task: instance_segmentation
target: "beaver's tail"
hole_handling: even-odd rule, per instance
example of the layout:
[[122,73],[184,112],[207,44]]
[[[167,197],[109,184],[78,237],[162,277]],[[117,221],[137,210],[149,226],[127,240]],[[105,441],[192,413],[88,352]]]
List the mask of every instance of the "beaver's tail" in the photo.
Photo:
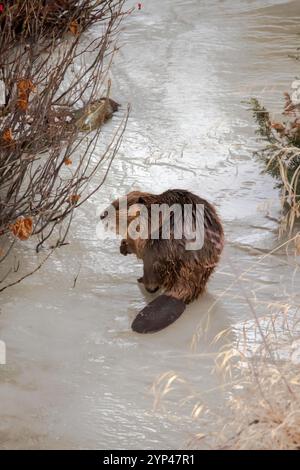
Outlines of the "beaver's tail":
[[159,296],[138,313],[131,326],[133,331],[140,333],[154,333],[167,327],[178,319],[186,308],[185,302],[172,296],[165,294]]

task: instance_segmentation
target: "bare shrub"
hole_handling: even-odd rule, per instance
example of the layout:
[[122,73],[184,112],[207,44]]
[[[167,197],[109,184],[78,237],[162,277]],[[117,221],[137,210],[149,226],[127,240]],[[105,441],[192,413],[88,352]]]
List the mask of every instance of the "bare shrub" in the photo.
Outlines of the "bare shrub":
[[[110,85],[108,74],[112,59],[117,47],[117,40],[121,21],[124,15],[124,0],[85,0],[81,1],[65,0],[51,2],[34,0],[21,1],[5,2],[5,8],[0,17],[0,80],[4,89],[4,102],[0,107],[0,236],[8,235],[24,241],[33,235],[37,235],[37,250],[53,234],[56,226],[61,227],[55,246],[64,244],[71,223],[73,211],[98,190],[103,183],[105,176],[94,184],[90,185],[99,168],[107,161],[107,170],[119,147],[127,118],[126,111],[124,119],[95,163],[91,157],[101,134],[101,125],[118,107],[109,97]],[[6,259],[14,242],[12,238],[10,245],[1,248],[0,261]],[[1,291],[7,286],[3,284],[7,274],[0,281]],[[92,33],[89,29],[97,25],[97,32]],[[68,222],[61,226],[63,219]]]

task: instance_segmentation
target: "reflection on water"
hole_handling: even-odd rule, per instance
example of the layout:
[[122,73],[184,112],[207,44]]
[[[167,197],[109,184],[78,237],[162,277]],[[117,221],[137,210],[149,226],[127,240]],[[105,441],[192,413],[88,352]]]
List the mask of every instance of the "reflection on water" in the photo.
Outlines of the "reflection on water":
[[[236,334],[235,325],[252,317],[236,276],[246,270],[242,286],[255,301],[256,314],[267,315],[270,298],[279,306],[288,293],[299,304],[295,288],[299,283],[297,260],[287,258],[284,252],[263,258],[264,253],[277,245],[276,224],[265,215],[278,213],[278,194],[270,177],[263,174],[251,155],[257,144],[251,115],[242,100],[257,95],[275,112],[282,94],[299,71],[299,65],[287,57],[298,45],[300,3],[266,0],[233,1],[225,0],[153,0],[127,18],[121,41],[123,45],[113,70],[114,98],[121,103],[131,102],[132,109],[124,142],[103,189],[77,213],[69,246],[56,252],[42,271],[2,295],[0,336],[7,344],[8,365],[0,367],[0,401],[1,405],[0,440],[2,448],[181,448],[198,425],[191,420],[192,401],[182,408],[176,405],[188,392],[181,387],[168,396],[168,408],[153,411],[152,382],[158,375],[170,371],[178,374],[215,409],[223,404],[224,397],[218,389],[221,379],[211,374],[214,354],[223,343],[211,344],[211,340],[222,330],[232,329],[231,338]],[[208,293],[188,308],[183,316],[166,330],[154,335],[138,336],[130,331],[130,322],[147,300],[136,282],[141,270],[140,262],[131,257],[120,257],[116,241],[103,242],[96,237],[96,207],[126,192],[133,187],[158,192],[173,187],[187,188],[217,204],[226,229],[227,245],[219,270],[209,284]],[[25,255],[28,268],[34,263],[35,253],[28,248]],[[121,116],[120,112],[105,129],[108,134]],[[196,350],[191,348],[198,326],[200,333]],[[79,275],[74,289],[74,278]]]

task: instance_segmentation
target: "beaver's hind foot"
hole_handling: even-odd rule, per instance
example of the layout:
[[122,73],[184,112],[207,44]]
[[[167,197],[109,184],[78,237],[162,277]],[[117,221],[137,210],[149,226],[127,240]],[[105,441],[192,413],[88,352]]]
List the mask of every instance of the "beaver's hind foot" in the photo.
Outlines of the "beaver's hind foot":
[[128,247],[128,242],[124,239],[122,239],[120,246],[120,253],[125,256],[132,253],[130,250],[129,245]]

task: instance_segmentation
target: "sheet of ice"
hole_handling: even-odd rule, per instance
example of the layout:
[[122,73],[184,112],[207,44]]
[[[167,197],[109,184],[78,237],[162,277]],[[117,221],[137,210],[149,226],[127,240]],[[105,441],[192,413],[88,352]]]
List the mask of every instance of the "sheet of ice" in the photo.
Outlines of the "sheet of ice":
[[[191,412],[200,395],[214,409],[224,404],[219,378],[211,374],[215,353],[223,343],[211,344],[212,339],[223,330],[232,328],[231,339],[236,335],[235,324],[253,318],[235,274],[247,271],[241,282],[255,303],[257,314],[267,315],[270,298],[279,305],[290,295],[297,302],[295,291],[300,279],[295,260],[283,254],[263,258],[262,254],[277,246],[276,224],[266,218],[266,214],[278,215],[278,193],[271,178],[261,173],[260,165],[252,157],[252,150],[258,148],[252,116],[243,100],[256,95],[275,112],[285,91],[299,72],[299,65],[288,57],[299,44],[299,3],[270,0],[241,1],[197,0],[148,0],[126,20],[120,39],[121,48],[113,69],[113,98],[124,104],[131,102],[131,113],[124,141],[102,190],[76,214],[69,246],[59,249],[41,271],[1,295],[0,338],[7,346],[7,366],[0,366],[0,448],[182,448],[194,430],[200,432],[197,422],[191,419]],[[215,202],[224,221],[227,243],[223,259],[204,296],[188,308],[182,317],[166,330],[154,335],[140,336],[131,332],[129,324],[148,299],[135,280],[140,276],[141,264],[133,258],[120,256],[116,240],[98,240],[96,233],[96,211],[100,204],[105,204],[133,187],[159,192],[170,187],[186,188]],[[167,397],[167,407],[153,411],[152,384],[156,377],[169,371],[181,376],[189,385],[176,387]],[[32,245],[19,243],[18,253],[27,269],[33,267],[37,259]],[[199,321],[207,333],[200,335],[196,352],[190,349]],[[109,135],[122,116],[122,109],[104,129]],[[177,405],[189,392],[193,396],[182,408]],[[97,159],[102,151],[100,145],[93,158]],[[74,278],[79,275],[74,289]]]

